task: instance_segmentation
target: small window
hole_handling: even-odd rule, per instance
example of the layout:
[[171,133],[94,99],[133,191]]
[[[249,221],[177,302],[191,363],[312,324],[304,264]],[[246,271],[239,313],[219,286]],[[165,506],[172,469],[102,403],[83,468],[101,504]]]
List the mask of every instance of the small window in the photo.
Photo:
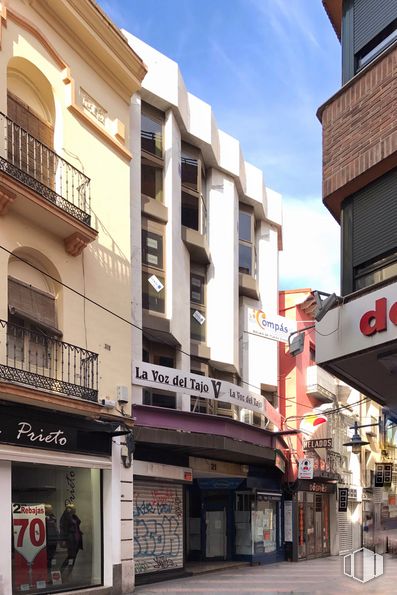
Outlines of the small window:
[[201,269],[197,266],[197,272],[193,271],[191,273],[191,339],[196,341],[205,342],[206,340],[206,318],[205,295],[205,274],[204,269],[201,275],[200,273]]
[[163,268],[163,240],[162,236],[144,229],[142,231],[142,260],[143,264],[161,269]]
[[185,192],[182,192],[182,225],[192,229],[199,230],[199,197],[190,195]]
[[143,308],[156,312],[163,313],[165,312],[165,278],[162,274],[143,271],[142,274],[142,304]]
[[198,177],[199,169],[199,160],[181,156],[181,179],[182,185],[192,190],[199,191],[199,181]]
[[154,200],[161,202],[163,201],[163,170],[155,164],[145,163],[141,163],[141,194]]
[[239,272],[250,275],[254,275],[254,260],[253,256],[254,252],[254,216],[252,211],[247,210],[244,208],[240,208],[239,215]]
[[176,398],[175,394],[145,388],[143,392],[143,404],[147,405],[160,407],[174,409],[176,408]]
[[146,113],[143,110],[141,117],[141,149],[155,156],[162,157],[163,151],[162,141],[163,135],[162,131],[163,127],[163,124],[160,118],[157,118],[153,115]]
[[204,276],[193,273],[191,275],[191,302],[198,304],[204,305],[205,280]]

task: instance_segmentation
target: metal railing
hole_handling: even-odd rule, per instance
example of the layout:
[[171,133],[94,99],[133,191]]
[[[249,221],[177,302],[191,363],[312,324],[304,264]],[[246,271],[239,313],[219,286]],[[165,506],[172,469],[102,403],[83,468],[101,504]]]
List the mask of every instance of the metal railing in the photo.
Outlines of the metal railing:
[[27,385],[36,388],[51,391],[92,401],[98,401],[98,354],[89,351],[80,347],[66,343],[47,334],[36,327],[32,329],[23,327],[0,319],[0,380]]
[[87,225],[91,224],[90,208],[90,179],[64,159],[10,119],[0,111],[0,170],[36,192],[46,200],[74,217],[78,220]]

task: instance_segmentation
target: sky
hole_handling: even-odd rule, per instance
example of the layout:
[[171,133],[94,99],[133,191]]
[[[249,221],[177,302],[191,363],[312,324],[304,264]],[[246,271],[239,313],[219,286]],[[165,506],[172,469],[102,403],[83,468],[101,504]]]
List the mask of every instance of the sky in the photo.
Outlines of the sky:
[[339,291],[339,227],[321,201],[321,125],[316,116],[317,108],[340,88],[340,46],[320,0],[99,0],[99,4],[118,26],[127,30],[178,63],[188,91],[211,105],[219,128],[237,138],[240,142],[245,159],[261,169],[267,186],[283,195],[283,251],[280,255],[280,289],[309,287],[327,292]]

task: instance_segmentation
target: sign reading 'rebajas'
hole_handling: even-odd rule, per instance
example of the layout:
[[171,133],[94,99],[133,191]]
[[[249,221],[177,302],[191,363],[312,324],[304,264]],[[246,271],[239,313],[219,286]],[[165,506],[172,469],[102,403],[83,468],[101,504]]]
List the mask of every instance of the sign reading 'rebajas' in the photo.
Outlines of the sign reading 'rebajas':
[[281,425],[281,417],[277,410],[262,396],[245,390],[240,386],[224,381],[186,372],[176,369],[143,362],[134,362],[133,367],[133,384],[178,392],[185,392],[191,395],[229,403],[264,415],[279,428]]

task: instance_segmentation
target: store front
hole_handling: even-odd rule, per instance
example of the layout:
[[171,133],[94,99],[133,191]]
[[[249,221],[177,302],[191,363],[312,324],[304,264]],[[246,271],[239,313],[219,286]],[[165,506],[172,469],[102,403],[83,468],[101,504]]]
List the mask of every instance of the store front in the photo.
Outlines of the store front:
[[323,483],[307,480],[299,480],[297,490],[293,497],[293,504],[295,511],[295,529],[293,553],[293,560],[299,560],[316,558],[330,555],[331,531],[331,525],[330,521],[331,513],[331,506],[334,507],[335,503],[335,499],[336,485],[332,483]]
[[170,572],[177,574],[182,572],[184,567],[185,529],[184,520],[185,502],[184,485],[192,482],[192,473],[190,468],[149,462],[141,460],[134,460],[134,480],[133,491],[134,513],[134,553],[136,582],[139,584],[159,573]]
[[[281,473],[275,468],[254,468],[249,465],[239,465],[213,460],[212,465],[218,469],[227,468],[230,474],[234,466],[235,477],[226,476],[220,477],[212,476],[208,471],[206,477],[197,477],[188,491],[187,502],[188,516],[187,520],[188,528],[187,557],[189,561],[220,560],[245,560],[250,562],[267,563],[283,560],[282,523],[282,514]],[[193,465],[193,477],[195,473]]]
[[27,407],[0,405],[0,504],[5,516],[3,525],[12,527],[11,535],[2,530],[0,538],[0,574],[3,580],[3,592],[15,595],[22,592],[30,594],[62,592],[99,586],[109,582],[112,571],[110,546],[107,542],[111,502],[104,503],[103,494],[111,489],[111,438],[116,424],[83,420],[77,417]]

